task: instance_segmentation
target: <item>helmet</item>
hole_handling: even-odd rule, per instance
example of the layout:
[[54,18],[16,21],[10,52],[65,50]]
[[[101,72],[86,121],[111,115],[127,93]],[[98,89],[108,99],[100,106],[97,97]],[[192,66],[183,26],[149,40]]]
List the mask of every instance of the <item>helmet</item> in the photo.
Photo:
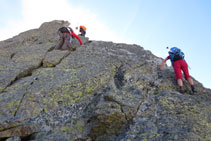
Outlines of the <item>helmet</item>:
[[86,31],[86,27],[82,25],[80,25],[80,29],[81,28],[85,31]]

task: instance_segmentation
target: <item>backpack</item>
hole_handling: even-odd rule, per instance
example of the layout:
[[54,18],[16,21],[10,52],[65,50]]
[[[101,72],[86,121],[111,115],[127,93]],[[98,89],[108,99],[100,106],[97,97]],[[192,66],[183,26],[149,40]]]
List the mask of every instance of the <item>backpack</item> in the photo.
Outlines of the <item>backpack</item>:
[[62,33],[70,33],[68,29],[66,27],[62,27],[58,29],[60,30],[59,31]]
[[170,59],[172,63],[178,60],[184,59],[184,53],[181,51],[182,50],[176,47],[172,47],[168,53],[169,53]]

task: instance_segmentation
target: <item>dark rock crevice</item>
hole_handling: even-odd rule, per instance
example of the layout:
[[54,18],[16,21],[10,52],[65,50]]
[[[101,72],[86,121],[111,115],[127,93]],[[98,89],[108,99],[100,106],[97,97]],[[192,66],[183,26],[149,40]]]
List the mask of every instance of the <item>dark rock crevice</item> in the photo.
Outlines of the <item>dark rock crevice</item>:
[[10,138],[6,137],[3,137],[5,138],[0,138],[0,141],[5,141]]
[[121,66],[117,68],[116,71],[115,76],[114,74],[114,79],[115,87],[116,85],[117,89],[121,89],[122,86],[123,88],[124,84],[124,80],[125,82],[124,77],[125,71],[123,69],[123,65],[119,65]]
[[15,83],[21,79],[25,78],[26,77],[32,76],[32,72],[42,67],[42,62],[39,62],[41,63],[37,66],[36,67],[34,66],[31,67],[21,71],[15,78],[15,79],[10,82],[4,89],[3,91],[14,84]]
[[17,105],[17,109],[15,111],[13,116],[15,117],[20,108],[25,96],[27,93],[27,88],[21,99],[19,103],[19,105]]
[[32,75],[32,71],[35,69],[38,69],[33,67],[31,68],[29,68],[20,72],[13,80],[11,80],[9,84],[4,87],[4,89],[2,89],[2,91],[0,93],[5,92],[6,92],[6,89],[11,86],[15,83],[21,79],[22,79],[26,77],[28,77]]
[[33,133],[28,135],[21,138],[21,141],[26,141],[35,140],[35,136],[36,132]]
[[12,59],[15,55],[17,53],[13,53],[10,55],[10,59]]
[[55,47],[52,47],[48,49],[47,52],[49,52],[53,51]]

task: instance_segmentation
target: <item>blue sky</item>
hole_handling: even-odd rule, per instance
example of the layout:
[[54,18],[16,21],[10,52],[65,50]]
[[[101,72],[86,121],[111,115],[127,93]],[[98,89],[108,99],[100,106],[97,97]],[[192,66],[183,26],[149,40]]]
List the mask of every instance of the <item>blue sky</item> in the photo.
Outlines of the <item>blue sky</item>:
[[[211,74],[210,76],[211,68],[210,58],[211,48],[211,0],[0,0],[0,41],[14,36],[21,32],[38,27],[44,22],[57,19],[60,20],[67,20],[71,22],[71,26],[77,26],[83,23],[87,28],[87,36],[94,40],[99,40],[137,44],[143,46],[146,50],[150,50],[154,54],[159,57],[165,58],[168,55],[166,47],[176,46],[180,48],[184,51],[186,60],[191,69],[190,70],[190,74],[207,88],[211,88]],[[167,64],[170,65],[170,60]]]

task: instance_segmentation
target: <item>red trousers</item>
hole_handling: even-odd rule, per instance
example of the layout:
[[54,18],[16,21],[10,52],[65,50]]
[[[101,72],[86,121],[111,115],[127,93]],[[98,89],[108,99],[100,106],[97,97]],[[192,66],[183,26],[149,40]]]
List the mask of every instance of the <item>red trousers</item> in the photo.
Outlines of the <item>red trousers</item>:
[[190,78],[189,71],[188,70],[188,66],[186,62],[184,61],[186,60],[178,60],[174,62],[173,65],[176,76],[176,80],[181,79],[182,79],[182,70],[186,79]]

